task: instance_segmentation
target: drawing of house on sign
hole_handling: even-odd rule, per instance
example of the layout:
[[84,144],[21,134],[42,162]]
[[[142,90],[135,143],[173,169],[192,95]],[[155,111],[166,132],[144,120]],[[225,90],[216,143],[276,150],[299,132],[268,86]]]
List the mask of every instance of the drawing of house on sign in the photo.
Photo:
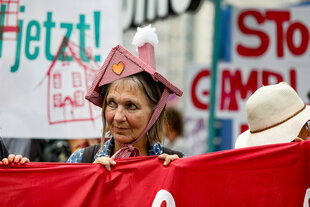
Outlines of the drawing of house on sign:
[[24,6],[20,6],[19,0],[0,0],[0,41],[3,40],[11,40],[15,41],[17,40],[17,36],[19,29],[18,21],[19,17],[19,12],[24,12]]
[[[85,100],[86,91],[90,86],[99,66],[90,58],[89,62],[82,62],[79,57],[80,51],[80,47],[71,42],[64,39],[46,75],[48,80],[47,91],[47,107],[48,121],[50,125],[55,124],[72,122],[93,121],[95,119],[94,115],[99,113],[94,113],[95,107],[89,102]],[[60,52],[64,50],[66,52]],[[70,59],[73,61],[68,61]]]

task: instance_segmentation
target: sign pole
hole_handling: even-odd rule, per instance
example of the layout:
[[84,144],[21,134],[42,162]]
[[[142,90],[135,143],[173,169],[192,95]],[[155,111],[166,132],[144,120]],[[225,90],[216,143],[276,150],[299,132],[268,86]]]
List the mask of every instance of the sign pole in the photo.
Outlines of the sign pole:
[[220,41],[219,43],[220,38],[221,10],[221,0],[213,0],[214,4],[214,26],[213,35],[214,33],[213,40],[212,58],[211,69],[211,83],[210,92],[211,90],[210,98],[209,111],[208,138],[208,147],[207,145],[208,152],[212,152],[216,151],[215,144],[215,137],[216,127],[215,129],[216,123],[215,114],[216,100],[216,96],[217,74],[217,68],[219,56]]

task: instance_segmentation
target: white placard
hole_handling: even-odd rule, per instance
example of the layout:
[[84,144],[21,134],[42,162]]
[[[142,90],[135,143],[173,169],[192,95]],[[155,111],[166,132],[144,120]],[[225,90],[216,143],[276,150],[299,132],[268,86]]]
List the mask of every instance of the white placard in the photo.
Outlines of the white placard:
[[237,8],[232,8],[232,40],[231,55],[233,60],[229,63],[220,63],[218,71],[217,92],[217,111],[216,116],[219,118],[231,118],[233,121],[233,144],[237,137],[247,126],[245,107],[246,101],[255,90],[264,85],[273,84],[284,81],[289,83],[298,93],[305,103],[309,103],[307,96],[310,91],[309,78],[310,80],[310,59],[309,38],[310,24],[309,20],[310,10],[309,6],[276,9],[257,9],[245,8],[241,9]]
[[208,116],[209,118],[208,108],[210,88],[210,72],[209,68],[199,65],[189,64],[186,70],[186,82],[184,94],[183,98],[185,101],[185,110],[184,117],[185,123],[184,134],[186,144],[185,145],[185,154],[189,156],[194,155],[202,154],[207,152],[207,138],[208,134],[206,128],[207,130]]
[[2,1],[1,8],[2,13],[1,24],[3,31],[0,41],[0,93],[1,97],[0,106],[0,135],[4,137],[29,138],[82,138],[101,137],[102,124],[100,107],[95,108],[84,99],[87,88],[90,84],[96,72],[102,64],[111,48],[121,43],[121,33],[120,14],[121,8],[120,1],[96,0],[56,0],[52,1],[32,0],[21,0],[19,1]]

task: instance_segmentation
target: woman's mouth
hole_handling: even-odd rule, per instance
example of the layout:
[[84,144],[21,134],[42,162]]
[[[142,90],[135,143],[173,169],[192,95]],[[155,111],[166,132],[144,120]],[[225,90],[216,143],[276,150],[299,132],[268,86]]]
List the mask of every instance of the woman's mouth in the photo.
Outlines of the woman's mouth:
[[125,131],[129,128],[121,127],[115,127],[117,126],[114,127],[115,131],[119,131],[120,132]]

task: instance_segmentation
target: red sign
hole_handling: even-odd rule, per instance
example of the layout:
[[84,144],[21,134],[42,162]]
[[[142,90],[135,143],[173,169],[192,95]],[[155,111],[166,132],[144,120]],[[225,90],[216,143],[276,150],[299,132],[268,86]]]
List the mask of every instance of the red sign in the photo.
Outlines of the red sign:
[[117,161],[117,166],[109,173],[101,165],[87,164],[33,163],[22,166],[0,166],[0,206],[96,206],[148,206],[159,207],[165,205],[169,207],[175,206],[179,207],[202,206],[288,206],[309,206],[310,188],[309,172],[310,140],[300,143],[291,143],[230,150],[184,158],[172,162],[169,167],[164,167],[161,160],[154,156],[150,157],[125,158]]

